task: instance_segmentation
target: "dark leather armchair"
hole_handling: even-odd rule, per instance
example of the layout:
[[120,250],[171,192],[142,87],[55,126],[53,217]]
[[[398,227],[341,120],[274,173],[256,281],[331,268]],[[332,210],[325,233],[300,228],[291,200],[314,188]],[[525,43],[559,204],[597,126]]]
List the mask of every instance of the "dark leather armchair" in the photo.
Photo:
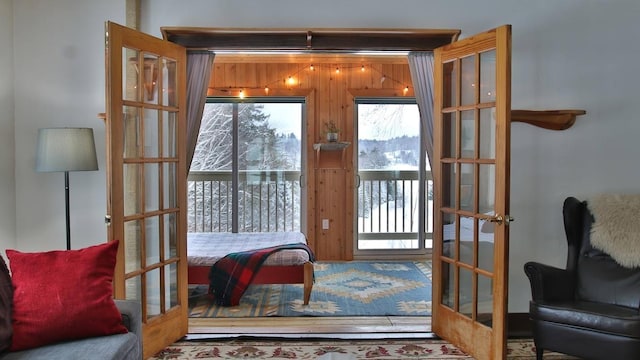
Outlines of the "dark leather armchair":
[[524,270],[530,281],[532,296],[530,310],[537,360],[543,359],[544,350],[556,351],[586,359],[640,359],[640,268],[625,268],[619,265],[608,255],[592,247],[590,241],[591,227],[594,219],[585,202],[569,196],[564,203],[563,210],[565,231],[568,244],[568,252],[566,270],[534,262],[525,263]]

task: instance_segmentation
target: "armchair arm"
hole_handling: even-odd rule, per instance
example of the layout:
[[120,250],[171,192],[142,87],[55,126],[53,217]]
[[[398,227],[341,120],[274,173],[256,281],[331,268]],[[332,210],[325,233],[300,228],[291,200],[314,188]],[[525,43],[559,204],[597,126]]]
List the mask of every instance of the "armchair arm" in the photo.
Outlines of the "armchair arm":
[[136,335],[138,339],[139,349],[139,354],[142,354],[142,323],[141,306],[138,301],[133,300],[113,299],[116,305],[122,315],[123,323],[130,333],[132,333]]
[[544,301],[573,300],[575,287],[573,274],[566,270],[535,262],[527,262],[524,266],[524,270],[530,282],[533,301],[538,302]]

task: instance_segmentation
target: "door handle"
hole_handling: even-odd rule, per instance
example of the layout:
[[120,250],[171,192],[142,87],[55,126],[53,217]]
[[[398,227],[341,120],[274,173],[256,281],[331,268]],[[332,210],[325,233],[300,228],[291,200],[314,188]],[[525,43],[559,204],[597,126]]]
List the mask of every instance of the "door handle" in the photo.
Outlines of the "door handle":
[[508,226],[508,225],[515,220],[509,215],[501,216],[503,215],[498,214],[488,219],[489,222],[496,223],[500,225],[504,223],[504,224]]
[[361,179],[359,174],[356,174],[356,188],[359,188],[361,183]]

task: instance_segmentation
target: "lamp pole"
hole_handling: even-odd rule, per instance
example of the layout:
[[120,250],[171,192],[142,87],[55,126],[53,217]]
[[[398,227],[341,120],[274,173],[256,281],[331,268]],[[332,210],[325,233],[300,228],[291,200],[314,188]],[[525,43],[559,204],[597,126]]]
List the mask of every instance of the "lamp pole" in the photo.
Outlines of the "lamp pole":
[[70,229],[70,206],[69,196],[70,192],[69,181],[69,171],[65,171],[65,204],[66,226],[66,246],[67,250],[71,250]]

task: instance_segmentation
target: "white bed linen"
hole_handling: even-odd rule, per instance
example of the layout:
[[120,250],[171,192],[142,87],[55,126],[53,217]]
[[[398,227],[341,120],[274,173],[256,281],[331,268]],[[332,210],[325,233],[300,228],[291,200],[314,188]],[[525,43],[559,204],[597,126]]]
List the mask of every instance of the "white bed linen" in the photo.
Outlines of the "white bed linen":
[[[296,243],[301,243],[306,244],[306,237],[301,232],[267,232],[245,233],[225,233],[212,232],[208,233],[187,233],[187,251],[188,265],[193,266],[210,266],[229,253],[252,250],[280,245]],[[270,255],[262,265],[268,266],[283,265],[301,265],[309,261],[309,255],[305,250],[299,249],[290,249],[276,252]]]

